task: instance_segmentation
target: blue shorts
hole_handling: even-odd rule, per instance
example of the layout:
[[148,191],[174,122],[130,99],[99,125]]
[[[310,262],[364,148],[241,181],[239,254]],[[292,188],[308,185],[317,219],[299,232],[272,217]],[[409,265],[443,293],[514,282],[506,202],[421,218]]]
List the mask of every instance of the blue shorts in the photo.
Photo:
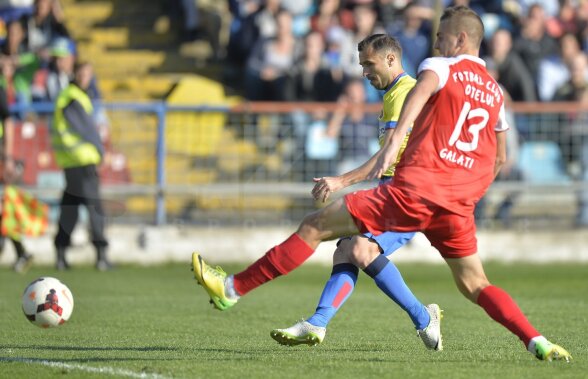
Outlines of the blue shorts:
[[[406,244],[412,239],[416,232],[396,232],[388,231],[376,236],[371,233],[364,233],[363,235],[369,239],[377,243],[380,248],[381,252],[386,256],[391,254],[398,249]],[[393,180],[393,177],[386,177],[379,180],[381,181],[378,183],[381,185],[389,182]],[[353,237],[343,237],[337,242],[337,246],[340,244],[342,240],[349,240]]]
[[[372,233],[364,233],[363,235],[369,239],[377,243],[380,248],[381,252],[386,256],[391,254],[398,249],[403,246],[411,240],[415,234],[415,232],[385,232],[375,237]],[[344,240],[349,240],[353,237],[343,237],[337,242],[337,246]]]

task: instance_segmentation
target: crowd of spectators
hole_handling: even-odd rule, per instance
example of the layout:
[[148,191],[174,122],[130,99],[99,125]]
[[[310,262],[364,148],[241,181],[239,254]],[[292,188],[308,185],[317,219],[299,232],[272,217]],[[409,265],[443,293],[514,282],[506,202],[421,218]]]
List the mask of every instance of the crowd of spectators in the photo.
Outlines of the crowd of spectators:
[[[298,101],[351,103],[381,101],[380,94],[362,78],[362,69],[358,62],[357,43],[371,33],[387,33],[397,38],[403,48],[403,65],[407,73],[414,77],[421,60],[436,53],[432,49],[435,36],[435,21],[443,7],[454,5],[468,5],[480,14],[485,26],[485,36],[480,54],[503,89],[509,102],[538,102],[573,101],[588,102],[588,1],[574,0],[530,0],[454,1],[414,0],[228,0],[232,16],[226,62],[233,69],[229,85],[239,88],[247,99],[253,101]],[[532,139],[555,139],[569,164],[578,166],[576,179],[588,181],[588,123],[584,117],[573,117],[564,129],[552,130],[556,125],[540,125],[531,117],[511,114],[514,142],[509,149],[514,158],[520,142]],[[332,159],[339,164],[336,171],[312,174],[332,174],[352,168],[375,151],[368,141],[375,139],[374,128],[365,128],[367,115],[335,111],[333,115],[319,118],[312,114],[302,121],[306,125],[321,123],[327,138],[338,139],[339,151]],[[510,193],[498,206],[494,217],[509,225],[510,211],[518,193]],[[588,192],[578,193],[577,225],[588,226]],[[518,170],[515,157],[498,180],[520,180],[524,175]],[[372,130],[374,134],[370,136],[365,130]]]
[[[219,64],[226,69],[226,85],[236,89],[250,101],[284,101],[337,102],[343,106],[360,102],[379,103],[382,95],[362,78],[362,69],[358,62],[357,43],[370,34],[387,33],[397,38],[403,47],[403,65],[407,73],[414,77],[421,60],[435,53],[432,49],[439,12],[446,6],[460,4],[468,5],[481,15],[486,31],[481,53],[510,100],[517,102],[588,101],[588,1],[582,0],[315,0],[227,0],[230,22],[226,47],[221,42],[222,15],[205,7],[204,0],[172,0],[162,2],[164,12],[181,12],[181,42],[204,38],[209,41],[213,55],[212,64]],[[52,102],[71,79],[76,55],[76,44],[67,29],[60,0],[0,0],[0,84],[6,91],[9,104],[28,104],[32,102]],[[374,122],[368,114],[337,112],[331,115],[324,114],[302,115],[301,124],[319,123],[328,137],[338,139],[340,151],[334,160],[341,163],[336,171],[342,171],[367,157],[375,148],[369,144],[377,134],[369,135],[362,126]],[[579,165],[575,178],[588,181],[588,121],[578,115],[552,138],[557,138],[565,157]],[[537,135],[531,120],[519,117],[514,120],[522,142]],[[580,198],[582,224],[588,225],[588,192]],[[89,93],[94,100],[101,97],[94,81]],[[104,112],[96,112],[99,118],[106,120]]]
[[[361,78],[361,68],[358,64],[356,46],[361,39],[372,33],[385,32],[398,38],[404,49],[403,63],[407,73],[414,76],[420,62],[432,53],[436,1],[428,0],[399,1],[382,0],[228,0],[232,17],[226,60],[234,70],[233,85],[243,89],[246,98],[250,100],[297,101],[335,101],[343,92],[347,81]],[[570,81],[574,57],[588,52],[588,2],[578,0],[462,1],[442,1],[442,6],[462,3],[474,8],[481,16],[487,29],[481,55],[486,61],[493,60],[498,69],[498,80],[510,94],[513,101],[554,101],[562,99],[558,94]],[[379,102],[377,94],[366,83],[367,101]]]
[[[76,57],[76,42],[72,38],[64,21],[64,13],[59,0],[0,0],[0,85],[5,89],[10,106],[18,105],[21,110],[33,102],[54,102],[61,90],[68,86],[73,75],[73,70]],[[94,78],[90,92],[93,99],[99,99],[100,95]],[[21,118],[23,113],[17,113]]]
[[[387,33],[396,37],[404,48],[403,63],[407,73],[414,76],[420,61],[433,53],[432,48],[437,0],[227,0],[231,16],[228,43],[225,49],[219,42],[220,18],[204,14],[198,0],[176,0],[185,18],[182,22],[183,38],[189,40],[204,34],[211,39],[212,51],[220,55],[232,73],[230,85],[240,89],[248,100],[295,101],[336,101],[344,92],[347,82],[361,78],[362,72],[358,62],[357,43],[370,33]],[[564,99],[566,90],[571,84],[573,62],[578,55],[585,55],[588,50],[588,2],[579,0],[530,0],[456,1],[440,0],[443,7],[458,3],[469,5],[481,15],[486,27],[486,36],[482,51],[483,58],[497,65],[498,80],[514,101],[555,101]],[[0,64],[4,73],[1,85],[6,88],[11,102],[52,101],[71,75],[72,63],[76,56],[75,44],[67,29],[59,0],[0,0]],[[379,102],[378,93],[364,82],[367,102]]]

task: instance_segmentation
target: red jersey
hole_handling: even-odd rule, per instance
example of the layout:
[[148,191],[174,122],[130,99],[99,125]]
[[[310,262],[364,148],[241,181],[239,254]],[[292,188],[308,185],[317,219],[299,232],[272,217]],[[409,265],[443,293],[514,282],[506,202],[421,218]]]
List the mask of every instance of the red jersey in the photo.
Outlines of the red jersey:
[[468,55],[462,55],[454,58],[435,57],[424,60],[419,67],[419,73],[425,70],[430,70],[436,73],[439,78],[439,85],[436,91],[429,99],[415,121],[406,150],[397,167],[394,185],[405,192],[412,192],[454,213],[465,215],[471,214],[475,204],[483,195],[493,180],[496,155],[496,132],[508,130],[508,126],[504,118],[503,94],[497,83],[486,71],[485,62],[480,58]]

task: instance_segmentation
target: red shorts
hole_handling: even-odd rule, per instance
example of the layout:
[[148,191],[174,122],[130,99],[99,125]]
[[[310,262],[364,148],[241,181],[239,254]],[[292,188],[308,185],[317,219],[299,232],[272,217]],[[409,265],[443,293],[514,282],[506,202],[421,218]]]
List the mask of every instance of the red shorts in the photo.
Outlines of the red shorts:
[[477,244],[475,222],[473,212],[467,216],[457,214],[439,206],[423,198],[416,194],[404,191],[392,185],[381,185],[373,189],[355,192],[345,196],[345,204],[361,233],[370,232],[377,235],[387,231],[404,232],[421,231],[444,258],[458,258],[468,256],[477,252]]

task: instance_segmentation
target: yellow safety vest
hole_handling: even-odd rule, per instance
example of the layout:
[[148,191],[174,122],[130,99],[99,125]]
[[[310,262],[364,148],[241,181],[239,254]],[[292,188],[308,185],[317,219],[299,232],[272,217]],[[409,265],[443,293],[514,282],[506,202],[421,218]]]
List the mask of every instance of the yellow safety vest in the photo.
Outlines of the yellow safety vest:
[[101,157],[97,148],[92,144],[84,140],[76,133],[72,129],[63,115],[63,110],[74,100],[79,102],[88,115],[92,116],[93,112],[92,102],[89,97],[84,91],[74,84],[71,84],[61,92],[57,99],[54,113],[53,126],[51,129],[51,139],[57,165],[63,168],[78,167],[94,164],[99,164],[101,161]]

